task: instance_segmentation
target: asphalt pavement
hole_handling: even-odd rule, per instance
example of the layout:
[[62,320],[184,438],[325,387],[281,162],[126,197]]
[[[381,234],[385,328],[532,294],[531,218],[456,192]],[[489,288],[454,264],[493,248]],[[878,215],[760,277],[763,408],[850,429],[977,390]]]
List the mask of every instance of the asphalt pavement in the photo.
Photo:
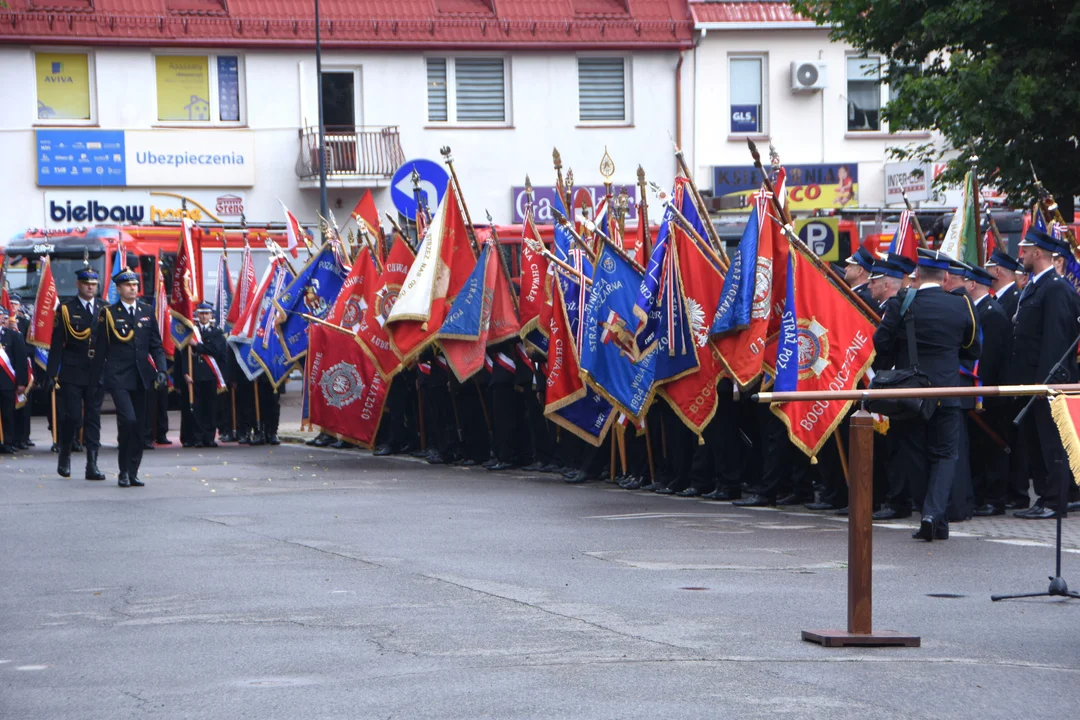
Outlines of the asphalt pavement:
[[[1011,718],[1074,711],[1080,696],[1080,601],[1037,599],[990,603],[991,593],[1045,590],[1054,555],[1043,539],[1016,537],[1011,524],[1049,532],[1054,524],[1001,520],[1004,530],[980,531],[977,522],[957,524],[949,542],[917,543],[904,526],[877,527],[874,536],[874,627],[921,635],[920,649],[827,649],[801,641],[800,630],[845,626],[847,525],[835,516],[770,509],[763,510],[623,491],[603,482],[571,487],[551,476],[431,466],[418,461],[296,446],[201,449],[160,448],[145,455],[143,488],[117,488],[113,447],[101,452],[107,482],[59,478],[40,427],[37,449],[0,462],[0,718],[776,718]],[[1080,558],[1074,542],[1064,555],[1064,576],[1080,590]]]

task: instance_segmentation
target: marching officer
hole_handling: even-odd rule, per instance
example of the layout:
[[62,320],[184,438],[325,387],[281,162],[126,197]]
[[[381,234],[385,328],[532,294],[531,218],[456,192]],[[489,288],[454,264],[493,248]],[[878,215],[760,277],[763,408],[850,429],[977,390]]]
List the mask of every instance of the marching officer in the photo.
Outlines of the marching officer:
[[95,351],[91,373],[91,382],[96,383],[104,371],[104,384],[116,406],[118,433],[118,483],[119,487],[144,486],[137,476],[143,453],[143,428],[146,423],[146,393],[167,382],[166,361],[156,320],[151,306],[138,300],[139,283],[138,276],[130,270],[124,270],[111,278],[121,296],[118,302],[103,308],[99,317]]
[[[945,292],[942,287],[950,268],[950,258],[937,251],[920,249],[915,289],[906,289],[886,301],[885,312],[873,340],[883,367],[909,368],[913,361],[927,376],[932,387],[950,387],[959,385],[960,360],[979,359],[980,345],[973,308],[968,297]],[[890,486],[902,483],[907,491],[925,489],[920,528],[912,537],[929,541],[948,538],[947,505],[958,459],[958,448],[962,419],[957,399],[945,398],[937,402],[927,419],[891,420],[887,437],[891,468]],[[912,323],[916,348],[908,347],[908,323]]]
[[[1021,260],[1031,279],[1021,292],[1014,324],[1012,351],[1009,363],[1010,382],[1015,384],[1072,383],[1079,377],[1075,347],[1076,338],[1080,333],[1080,321],[1077,317],[1076,294],[1070,284],[1054,271],[1053,254],[1059,250],[1059,243],[1048,234],[1031,228],[1021,243]],[[1067,484],[1071,474],[1047,398],[1035,398],[1019,430],[1027,449],[1030,473],[1038,499],[1031,508],[1014,513],[1015,517],[1027,519],[1049,519],[1065,513]]]
[[0,454],[11,454],[15,451],[12,444],[16,433],[15,420],[16,398],[24,393],[28,382],[26,345],[19,331],[10,327],[10,314],[7,308],[0,304]]
[[55,387],[59,399],[58,424],[59,454],[57,472],[62,477],[70,477],[70,459],[78,428],[83,426],[86,455],[85,479],[90,480],[104,480],[105,476],[99,469],[97,463],[100,444],[100,418],[103,390],[99,382],[91,380],[91,368],[95,353],[95,336],[97,322],[103,303],[97,297],[99,282],[97,273],[88,266],[76,271],[77,296],[61,304],[57,309],[46,372],[45,390],[52,392]]
[[874,306],[869,284],[875,259],[872,253],[865,248],[860,246],[857,251],[845,260],[844,279],[855,294],[859,297],[870,307]]
[[216,431],[215,412],[217,395],[220,388],[225,387],[221,368],[224,363],[227,349],[225,335],[213,322],[213,307],[207,302],[201,302],[197,308],[195,316],[202,341],[192,345],[192,368],[187,368],[187,353],[181,353],[182,362],[185,366],[184,379],[193,386],[194,404],[192,411],[194,422],[194,444],[200,447],[218,447],[215,438]]

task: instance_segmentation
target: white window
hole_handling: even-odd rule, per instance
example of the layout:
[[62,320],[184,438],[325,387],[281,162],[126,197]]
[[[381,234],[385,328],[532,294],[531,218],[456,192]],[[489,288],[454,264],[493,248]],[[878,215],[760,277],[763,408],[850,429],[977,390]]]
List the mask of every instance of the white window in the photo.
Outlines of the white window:
[[765,84],[765,58],[761,56],[734,56],[729,59],[729,125],[731,134],[763,134],[765,130],[764,110],[764,99],[767,95]]
[[504,57],[487,56],[483,57],[427,57],[427,85],[428,121],[432,123],[483,124],[509,124],[510,115],[508,110],[509,84],[508,62]]
[[246,122],[244,95],[244,70],[243,57],[235,54],[199,54],[177,53],[169,51],[155,54],[155,64],[157,120],[162,123],[198,126],[225,125],[240,125]]
[[578,57],[579,104],[579,121],[585,123],[623,124],[631,121],[627,110],[629,103],[629,59],[624,57]]
[[38,124],[89,125],[95,123],[95,94],[94,61],[92,53],[67,49],[54,51],[40,50],[34,52],[36,109],[34,115]]
[[846,61],[847,85],[847,128],[849,132],[878,131],[883,130],[881,116],[883,104],[882,66],[880,57],[849,57]]

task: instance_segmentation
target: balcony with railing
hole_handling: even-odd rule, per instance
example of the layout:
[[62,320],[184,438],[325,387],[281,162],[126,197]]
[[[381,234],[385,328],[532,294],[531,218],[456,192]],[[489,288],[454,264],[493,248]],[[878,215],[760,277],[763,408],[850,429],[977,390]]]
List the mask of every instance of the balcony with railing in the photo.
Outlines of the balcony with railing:
[[[324,152],[327,181],[329,187],[381,187],[387,185],[398,167],[406,161],[400,142],[399,128],[395,126],[365,127],[335,127],[327,126],[325,132],[325,148]],[[317,126],[302,128],[299,132],[300,146],[296,169],[301,188],[319,187],[319,135]]]

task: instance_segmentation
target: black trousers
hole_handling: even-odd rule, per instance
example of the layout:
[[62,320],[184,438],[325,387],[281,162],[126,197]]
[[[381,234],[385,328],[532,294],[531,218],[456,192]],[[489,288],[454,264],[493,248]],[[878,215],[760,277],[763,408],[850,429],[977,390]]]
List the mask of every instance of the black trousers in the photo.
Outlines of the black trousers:
[[118,436],[118,470],[132,475],[138,472],[143,454],[143,429],[146,423],[146,388],[129,389],[109,389],[116,408]]
[[903,482],[917,504],[921,504],[923,515],[931,515],[940,522],[947,523],[947,506],[955,477],[963,422],[960,408],[938,406],[928,422],[921,420],[891,421],[889,433],[890,447],[896,454],[891,463],[890,470],[895,470],[897,482]]
[[1067,484],[1071,477],[1071,473],[1057,427],[1052,417],[1049,402],[1046,398],[1036,398],[1028,414],[1024,419],[1020,429],[1026,443],[1030,475],[1033,479],[1035,493],[1038,497],[1037,503],[1052,509],[1058,509],[1059,501],[1063,503],[1067,498]]
[[163,385],[162,387],[147,391],[146,395],[147,409],[146,409],[148,421],[144,430],[144,440],[149,443],[165,438],[169,430],[168,415],[168,385]]
[[237,411],[237,433],[239,437],[244,437],[257,427],[254,404],[254,383],[246,378],[241,371],[235,382],[236,405]]
[[16,440],[22,444],[27,443],[30,439],[31,420],[32,410],[32,397],[28,392],[27,401],[21,408],[16,408],[14,415],[14,422],[15,426]]
[[521,394],[517,392],[514,385],[509,382],[491,386],[493,451],[496,458],[501,462],[519,463],[522,459],[518,448],[520,439],[525,435],[521,426],[524,415],[524,409],[521,403]]
[[58,405],[59,425],[58,440],[61,447],[71,447],[81,426],[84,431],[83,441],[86,448],[93,450],[100,449],[101,406],[105,390],[100,386],[81,386],[70,382],[60,383],[58,391]]
[[255,380],[255,389],[259,394],[261,425],[260,430],[266,434],[276,434],[278,431],[280,415],[280,397],[278,392],[274,390],[273,386],[263,375]]
[[[386,442],[393,452],[399,452],[418,444],[416,379],[414,371],[404,370],[393,378],[388,392],[384,422]],[[384,431],[380,427],[380,435]]]
[[15,425],[14,421],[15,405],[15,394],[14,390],[0,390],[0,428],[2,428],[2,441],[0,441],[0,446],[11,448],[15,440]]
[[194,395],[195,403],[192,410],[194,422],[194,434],[195,442],[205,444],[215,441],[216,427],[215,417],[218,394],[215,381],[194,383]]

